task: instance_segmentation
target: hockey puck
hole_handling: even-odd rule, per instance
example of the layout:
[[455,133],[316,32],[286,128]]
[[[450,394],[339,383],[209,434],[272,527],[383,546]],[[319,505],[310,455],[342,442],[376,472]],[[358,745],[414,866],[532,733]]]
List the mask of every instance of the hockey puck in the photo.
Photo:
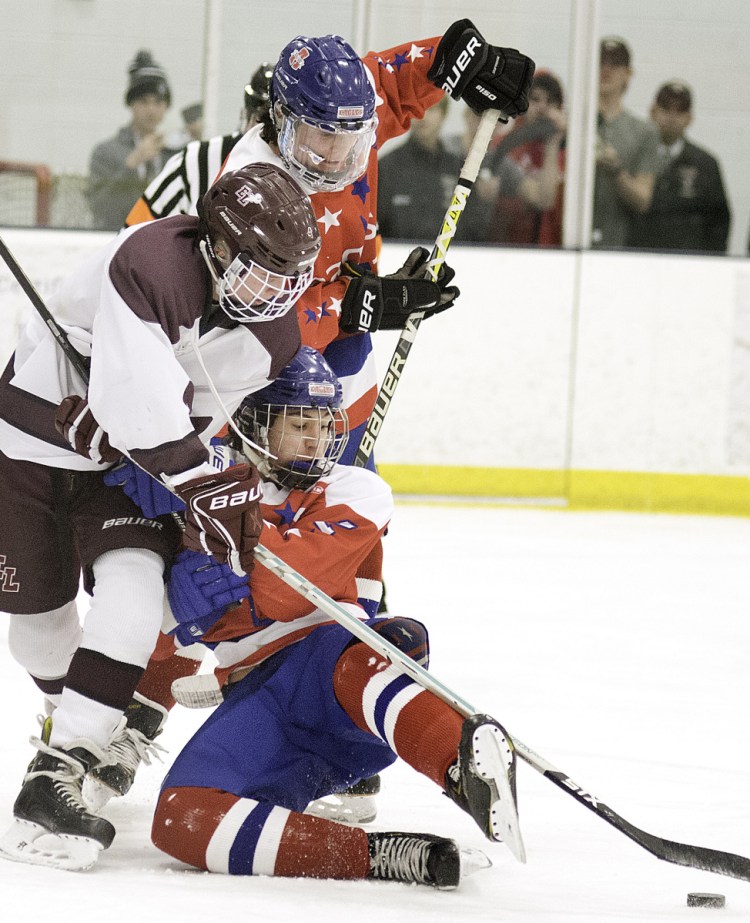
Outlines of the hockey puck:
[[695,892],[687,894],[687,906],[692,907],[724,908],[726,902],[725,895],[717,893],[701,893]]

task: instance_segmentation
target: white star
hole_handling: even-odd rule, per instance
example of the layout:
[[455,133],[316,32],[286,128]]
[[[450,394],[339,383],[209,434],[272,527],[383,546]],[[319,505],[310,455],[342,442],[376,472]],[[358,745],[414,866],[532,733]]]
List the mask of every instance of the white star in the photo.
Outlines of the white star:
[[327,312],[340,316],[341,312],[342,299],[331,297],[331,301],[330,305],[326,307]]
[[410,50],[408,53],[408,57],[413,61],[421,57],[422,57],[422,52],[426,49],[423,47],[417,46],[413,43]]
[[317,219],[318,223],[322,223],[324,226],[324,233],[328,233],[329,229],[333,226],[341,226],[338,219],[343,209],[333,213],[326,207],[325,210],[325,214],[321,217]]

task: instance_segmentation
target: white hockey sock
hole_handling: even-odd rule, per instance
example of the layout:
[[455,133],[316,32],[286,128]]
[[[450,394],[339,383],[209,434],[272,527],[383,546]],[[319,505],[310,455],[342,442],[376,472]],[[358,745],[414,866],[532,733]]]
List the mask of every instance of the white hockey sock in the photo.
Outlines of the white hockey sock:
[[164,591],[162,558],[152,552],[139,549],[123,549],[105,553],[94,564],[95,584],[91,607],[85,618],[79,653],[71,668],[69,680],[54,716],[51,746],[62,746],[78,739],[88,740],[102,747],[106,746],[116,729],[124,707],[115,707],[112,700],[127,704],[154,648],[161,623]]
[[104,654],[112,659],[145,667],[154,649],[162,621],[164,590],[163,574],[164,566],[162,558],[154,552],[141,549],[121,549],[108,552],[98,558],[93,567],[95,583],[91,606],[84,619],[81,647]]
[[11,615],[8,636],[9,650],[14,659],[36,679],[56,679],[66,675],[72,656],[79,644],[82,632],[76,604],[74,600],[57,609],[36,614]]

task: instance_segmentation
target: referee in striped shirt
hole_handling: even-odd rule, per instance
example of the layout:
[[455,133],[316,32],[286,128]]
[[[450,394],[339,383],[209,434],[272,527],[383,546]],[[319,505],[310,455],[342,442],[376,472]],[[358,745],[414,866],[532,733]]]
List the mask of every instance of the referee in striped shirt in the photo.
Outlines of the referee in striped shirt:
[[243,134],[261,120],[263,111],[269,104],[271,79],[274,65],[265,61],[256,70],[244,89],[242,110],[240,116],[240,129],[229,134],[200,141],[191,141],[168,160],[159,175],[155,177],[135,204],[126,218],[125,225],[130,226],[154,219],[177,214],[189,214],[213,183],[228,155]]

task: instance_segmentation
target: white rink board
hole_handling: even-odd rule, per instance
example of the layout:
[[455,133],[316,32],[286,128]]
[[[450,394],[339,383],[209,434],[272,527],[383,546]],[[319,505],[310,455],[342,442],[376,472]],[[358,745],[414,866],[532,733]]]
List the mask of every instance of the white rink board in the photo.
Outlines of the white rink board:
[[[651,472],[726,475],[750,475],[750,336],[750,260],[620,253],[573,253],[455,247],[448,253],[463,294],[453,311],[422,324],[376,450],[380,463]],[[381,373],[388,367],[396,335],[379,334],[376,345]],[[380,272],[392,271],[407,249],[384,247]]]
[[[649,255],[499,249],[454,245],[449,254],[462,295],[454,309],[422,325],[376,448],[382,464],[414,464],[557,470],[576,469],[727,475],[750,475],[750,295],[750,260]],[[5,230],[1,234],[43,296],[92,250],[111,239],[110,235],[88,232]],[[4,265],[0,267],[0,359],[5,363],[30,305]],[[392,272],[402,263],[410,248],[402,244],[384,244],[380,272]],[[387,331],[374,337],[381,376],[388,365],[398,335]]]

